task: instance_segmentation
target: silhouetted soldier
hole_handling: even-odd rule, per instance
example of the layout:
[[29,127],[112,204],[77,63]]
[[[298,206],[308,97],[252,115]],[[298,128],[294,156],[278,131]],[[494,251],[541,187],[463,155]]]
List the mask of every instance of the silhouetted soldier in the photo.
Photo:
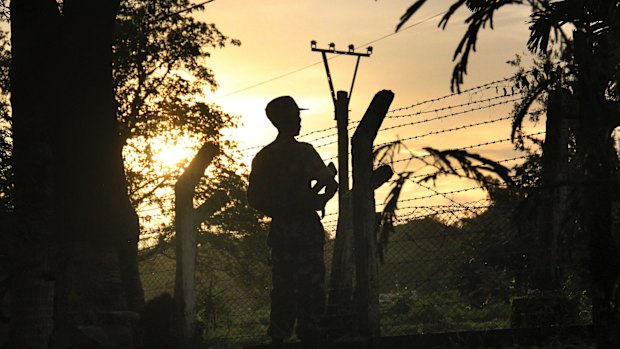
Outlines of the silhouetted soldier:
[[[267,117],[278,130],[277,138],[258,153],[253,160],[247,197],[250,205],[272,218],[267,244],[271,247],[272,277],[273,287],[271,293],[271,313],[268,334],[272,338],[274,347],[281,347],[283,340],[291,336],[295,320],[297,319],[297,335],[307,347],[316,346],[320,336],[319,320],[323,312],[325,303],[323,246],[325,238],[325,233],[317,212],[324,209],[326,203],[335,194],[337,187],[333,172],[326,166],[312,145],[294,140],[300,130],[300,109],[292,97],[284,96],[272,100],[266,107]],[[324,194],[319,194],[324,187]]]

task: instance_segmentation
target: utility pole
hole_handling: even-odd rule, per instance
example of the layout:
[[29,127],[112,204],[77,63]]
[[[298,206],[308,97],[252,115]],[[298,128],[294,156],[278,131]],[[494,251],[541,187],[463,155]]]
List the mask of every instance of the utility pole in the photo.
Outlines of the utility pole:
[[[349,103],[355,82],[360,60],[363,57],[369,57],[373,51],[372,47],[367,47],[365,52],[356,52],[353,45],[349,45],[347,51],[336,50],[334,43],[330,43],[327,49],[317,48],[317,43],[313,40],[310,45],[313,52],[320,52],[322,56],[330,90],[335,109],[335,119],[337,123],[338,137],[338,151],[339,211],[336,235],[334,245],[327,312],[329,327],[336,327],[345,332],[355,328],[355,317],[352,312],[353,274],[354,263],[353,252],[353,219],[351,199],[349,184],[349,137],[348,132],[349,114]],[[328,61],[327,54],[346,55],[357,57],[356,64],[349,92],[343,91],[335,92]],[[331,333],[331,335],[338,335],[338,333]]]

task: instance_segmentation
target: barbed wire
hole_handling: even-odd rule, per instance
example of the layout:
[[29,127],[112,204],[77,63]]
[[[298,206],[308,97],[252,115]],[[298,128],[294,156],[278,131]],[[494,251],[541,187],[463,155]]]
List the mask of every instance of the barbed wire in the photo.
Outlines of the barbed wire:
[[328,131],[337,129],[336,128],[335,124],[334,126],[329,127],[312,131],[304,134],[299,135],[297,138],[303,138],[311,135]]
[[[480,100],[468,102],[450,106],[438,108],[430,110],[424,110],[412,113],[399,115],[389,115],[385,117],[388,119],[392,119],[409,117],[417,115],[427,114],[432,113],[437,113],[442,111],[465,107],[467,106],[491,102],[496,100],[514,96],[515,94],[506,96],[497,96]],[[495,106],[517,101],[524,99],[522,98],[511,99],[503,102],[490,105],[485,107],[481,107],[478,109],[474,108],[472,111],[489,108]],[[520,94],[522,93],[515,93]]]
[[[471,108],[463,111],[453,112],[448,114],[416,121],[381,128],[378,132],[381,132],[398,128],[415,125],[421,124],[448,118],[469,113],[481,110],[488,109],[492,108],[499,105],[503,105],[508,103],[518,101],[523,99],[519,98],[517,99],[513,99],[506,101],[499,102],[476,108]],[[408,115],[420,115],[421,111],[420,113],[410,114]],[[445,111],[445,108],[440,109]]]
[[420,200],[440,196],[465,192],[475,190],[481,189],[485,189],[485,187],[483,186],[477,186],[473,187],[465,188],[444,192],[437,192],[432,194],[416,197],[405,199],[399,200],[399,202],[408,202]]
[[[454,109],[472,105],[484,103],[513,96],[521,92],[511,92],[511,94],[492,97],[488,98],[439,108],[400,115],[387,115],[386,118],[391,119],[401,118],[424,114],[437,113],[442,111]],[[412,123],[412,125],[446,118],[479,110],[488,109],[497,106],[519,101],[523,98],[512,99],[477,108],[472,108],[466,111],[455,112],[444,116],[433,118]],[[409,106],[388,111],[389,114],[397,111],[409,109],[419,105],[440,100],[445,99],[451,96],[457,95],[457,93],[452,94],[421,102]],[[499,80],[465,90],[460,93],[465,93],[484,88],[493,88],[498,82],[502,82],[509,78]],[[336,129],[336,125],[316,130],[297,136],[298,139],[302,139],[311,135]],[[315,141],[337,136],[337,132],[328,136],[325,136],[310,140],[305,141],[311,143]],[[240,149],[239,151],[243,152],[254,149],[262,148],[265,145],[259,145]],[[353,125],[359,124],[361,120],[357,120],[349,122],[349,130],[351,130]],[[379,130],[383,131],[399,127],[397,125]],[[333,144],[333,143],[321,145],[321,147]],[[402,124],[403,127],[409,124]]]
[[414,211],[404,214],[398,213],[397,218],[394,220],[398,223],[405,223],[412,220],[416,220],[421,218],[425,218],[438,215],[442,215],[446,214],[460,211],[465,212],[470,212],[473,210],[479,210],[475,213],[478,213],[483,210],[491,207],[491,205],[484,205],[486,206],[460,207],[455,207],[443,209],[433,210],[429,212],[422,214],[418,214]]
[[[525,159],[529,156],[527,155],[524,155],[520,156],[496,161],[494,162],[501,163],[513,161],[514,161],[522,159]],[[408,178],[410,179],[414,179],[421,178],[429,176],[429,174],[420,174],[416,175],[413,175]],[[461,167],[453,169],[456,171],[463,170],[463,168]]]
[[[380,132],[392,129],[434,121],[481,110],[492,108],[496,106],[502,105],[522,100],[524,98],[516,98],[483,106],[476,108],[471,108],[467,110],[455,112],[437,117],[391,126],[378,130]],[[388,116],[385,118],[400,118],[424,114],[437,113],[442,111],[454,109],[476,104],[486,103],[511,96],[497,96],[481,100],[464,103],[456,105],[452,105],[445,107],[408,114],[400,115]],[[302,138],[317,133],[333,130],[336,127],[331,127],[314,131],[299,136],[296,138]],[[329,136],[322,137],[307,141],[309,143],[338,135],[336,133]],[[351,130],[353,126],[359,124],[361,120],[356,120],[349,123],[348,129]]]
[[[477,104],[485,103],[504,98],[513,96],[521,93],[513,93],[513,94],[506,96],[505,95],[493,97],[481,100],[473,101],[430,110],[421,111],[413,113],[400,115],[391,115],[385,117],[387,118],[402,118],[417,115],[435,113],[440,112],[445,110],[449,110]],[[428,122],[449,117],[452,116],[464,114],[470,112],[491,108],[496,106],[518,101],[524,98],[516,98],[476,108],[472,108],[465,111],[456,112],[445,116],[418,121],[412,124]],[[311,135],[336,129],[336,126],[333,126],[313,131],[298,136],[297,138],[301,139]],[[351,126],[359,124],[361,120],[357,120],[349,122],[349,130],[351,130]],[[310,142],[318,140],[323,138],[318,138],[306,142]],[[395,128],[398,126],[393,126],[390,128]],[[384,129],[380,129],[379,131],[386,130]],[[337,136],[336,132],[333,136]],[[407,123],[402,125],[408,125]]]
[[[503,139],[495,140],[476,144],[452,149],[450,150],[468,150],[480,147],[497,144],[511,141],[513,138],[505,138]],[[429,153],[430,154],[418,155],[403,159],[395,160],[391,162],[392,164],[409,161],[416,159],[431,157],[433,155]],[[531,137],[547,133],[544,131],[539,132],[526,135],[524,136]],[[515,160],[519,158],[523,158],[528,156],[522,156],[517,158],[511,159],[509,160]],[[499,160],[498,163],[505,160]]]
[[463,90],[459,92],[455,92],[447,95],[414,103],[408,106],[393,109],[388,111],[388,113],[392,113],[413,108],[424,104],[437,102],[451,97],[479,90],[485,90],[493,88],[497,85],[501,83],[509,81],[514,78],[511,76],[480,85],[467,89]]
[[[412,136],[400,139],[399,141],[402,142],[419,139],[422,138],[434,135],[459,131],[461,130],[494,123],[507,120],[512,118],[512,116],[507,116],[475,123],[468,124],[451,128],[444,129],[436,131],[432,131],[427,133]],[[384,143],[378,144],[374,147],[378,147],[382,146],[387,145],[395,142],[386,142]]]
[[402,207],[399,207],[399,209],[435,209],[439,208],[443,209],[452,208],[459,208],[465,205],[465,206],[470,205],[472,206],[477,205],[484,202],[488,204],[491,201],[487,198],[477,200],[473,201],[462,202],[458,205],[452,204],[443,204],[421,205],[414,205]]
[[[310,140],[306,140],[305,142],[307,143],[311,143],[325,139],[331,138],[335,136],[338,136],[337,132],[336,134],[332,134],[327,136],[324,136]],[[352,124],[347,127],[347,128],[349,131],[353,129],[354,125]],[[317,145],[319,146],[315,146],[315,148],[324,146],[322,145]],[[335,143],[337,143],[337,141],[332,142]]]
[[[383,132],[389,130],[410,126],[421,124],[465,114],[481,110],[493,108],[493,107],[519,101],[524,98],[515,98],[510,100],[493,103],[483,106],[462,111],[454,112],[448,114],[426,119],[385,127],[378,130],[378,132]],[[455,108],[463,107],[464,106],[488,102],[499,99],[498,97],[492,97],[484,100],[446,107],[439,108],[434,110],[424,111],[403,115],[393,116],[393,118],[397,118],[409,116],[418,115],[429,113],[434,113]],[[311,142],[329,138],[337,135],[337,133],[332,135],[321,137],[307,142]],[[320,145],[314,147],[319,148],[331,145],[337,143],[337,141],[330,142]],[[350,125],[358,124],[360,121],[355,121]],[[468,127],[476,126],[479,124],[474,124]],[[349,130],[351,130],[353,126],[349,126]],[[437,133],[443,133],[442,131]],[[506,98],[502,96],[501,98]],[[469,126],[464,126],[465,128]]]

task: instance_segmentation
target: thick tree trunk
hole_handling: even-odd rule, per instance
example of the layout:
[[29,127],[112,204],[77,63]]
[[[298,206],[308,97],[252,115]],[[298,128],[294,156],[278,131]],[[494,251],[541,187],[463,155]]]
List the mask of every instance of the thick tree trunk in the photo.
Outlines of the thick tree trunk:
[[12,273],[10,321],[10,347],[47,348],[52,328],[53,290],[54,286],[51,267],[51,255],[53,250],[52,217],[53,197],[51,181],[53,166],[51,138],[50,130],[58,110],[54,105],[54,91],[52,87],[56,78],[55,46],[57,38],[58,12],[54,1],[11,1],[12,62],[11,67],[11,97],[13,117],[15,186],[15,212],[18,222],[11,250]]
[[617,334],[620,323],[618,308],[614,300],[615,285],[620,281],[620,260],[617,243],[614,238],[612,230],[612,194],[610,190],[613,176],[615,152],[611,136],[613,127],[614,111],[608,108],[605,93],[610,77],[604,74],[600,67],[605,65],[610,56],[604,47],[599,47],[602,42],[593,43],[591,35],[578,31],[574,31],[574,50],[575,60],[579,69],[577,74],[580,115],[580,126],[577,141],[578,150],[583,153],[583,208],[581,215],[584,230],[589,238],[589,262],[591,281],[590,295],[592,300],[592,313],[595,338],[599,349],[616,348],[620,347],[620,339]]
[[[12,1],[11,15],[13,63],[11,72],[15,146],[16,196],[16,207],[22,226],[18,241],[28,252],[17,252],[28,259],[17,260],[16,267],[29,271],[16,274],[13,304],[28,311],[15,311],[12,317],[11,339],[14,346],[45,348],[48,340],[53,308],[54,330],[56,334],[86,324],[97,326],[129,323],[118,311],[142,309],[143,297],[137,267],[137,238],[139,234],[137,216],[129,202],[117,126],[111,66],[112,56],[111,48],[114,22],[119,0],[65,0],[61,17],[55,1]],[[38,319],[29,326],[25,318]],[[38,299],[25,297],[40,294]],[[124,346],[132,345],[124,339]]]
[[[121,152],[121,142],[118,130],[111,68],[113,27],[119,0],[101,0],[95,1],[65,0],[62,33],[62,57],[63,79],[59,83],[63,94],[60,101],[63,105],[64,117],[58,122],[59,128],[55,130],[57,158],[57,203],[58,233],[63,253],[58,256],[62,283],[58,284],[57,328],[84,323],[105,324],[124,320],[110,318],[110,312],[125,310],[142,311],[143,299],[136,262],[138,229],[137,215],[129,202]],[[79,297],[62,297],[76,293]]]
[[591,290],[593,325],[598,348],[616,348],[620,345],[617,335],[618,318],[617,309],[614,305],[614,292],[615,286],[618,281],[619,269],[618,249],[612,233],[612,194],[610,190],[612,167],[611,169],[613,148],[609,132],[591,127],[582,128],[583,136],[582,143],[587,157],[584,162],[585,182],[583,190],[583,207],[582,214],[583,224],[589,238],[589,265],[591,280]]

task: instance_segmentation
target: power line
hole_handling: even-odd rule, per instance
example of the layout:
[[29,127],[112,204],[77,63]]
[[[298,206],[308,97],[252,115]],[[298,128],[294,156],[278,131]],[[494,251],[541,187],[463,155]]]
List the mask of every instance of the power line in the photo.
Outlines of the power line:
[[[231,92],[221,96],[215,98],[215,100],[228,97],[232,95],[240,93],[253,88],[257,87],[288,76],[294,74],[312,67],[323,63],[322,61],[318,61],[313,63],[286,73],[277,76],[257,83]],[[340,56],[334,56],[327,59],[332,59]]]
[[[215,100],[228,97],[232,95],[240,93],[254,88],[280,79],[310,68],[323,63],[323,61],[321,60],[305,66],[257,83],[249,86],[238,89],[224,95],[215,98]],[[404,31],[411,28],[424,23],[445,13],[445,11],[433,16],[426,18],[407,27],[402,30],[388,34],[358,46],[360,47],[364,47],[382,40],[395,35]],[[335,55],[327,59],[330,60],[341,56],[339,55]]]
[[377,42],[385,39],[392,36],[396,35],[401,32],[407,30],[424,23],[439,16],[443,15],[448,12],[446,11],[442,11],[444,12],[441,12],[426,18],[418,22],[412,24],[406,27],[402,28],[402,30],[396,31],[381,37],[360,45],[360,47],[364,47]]

